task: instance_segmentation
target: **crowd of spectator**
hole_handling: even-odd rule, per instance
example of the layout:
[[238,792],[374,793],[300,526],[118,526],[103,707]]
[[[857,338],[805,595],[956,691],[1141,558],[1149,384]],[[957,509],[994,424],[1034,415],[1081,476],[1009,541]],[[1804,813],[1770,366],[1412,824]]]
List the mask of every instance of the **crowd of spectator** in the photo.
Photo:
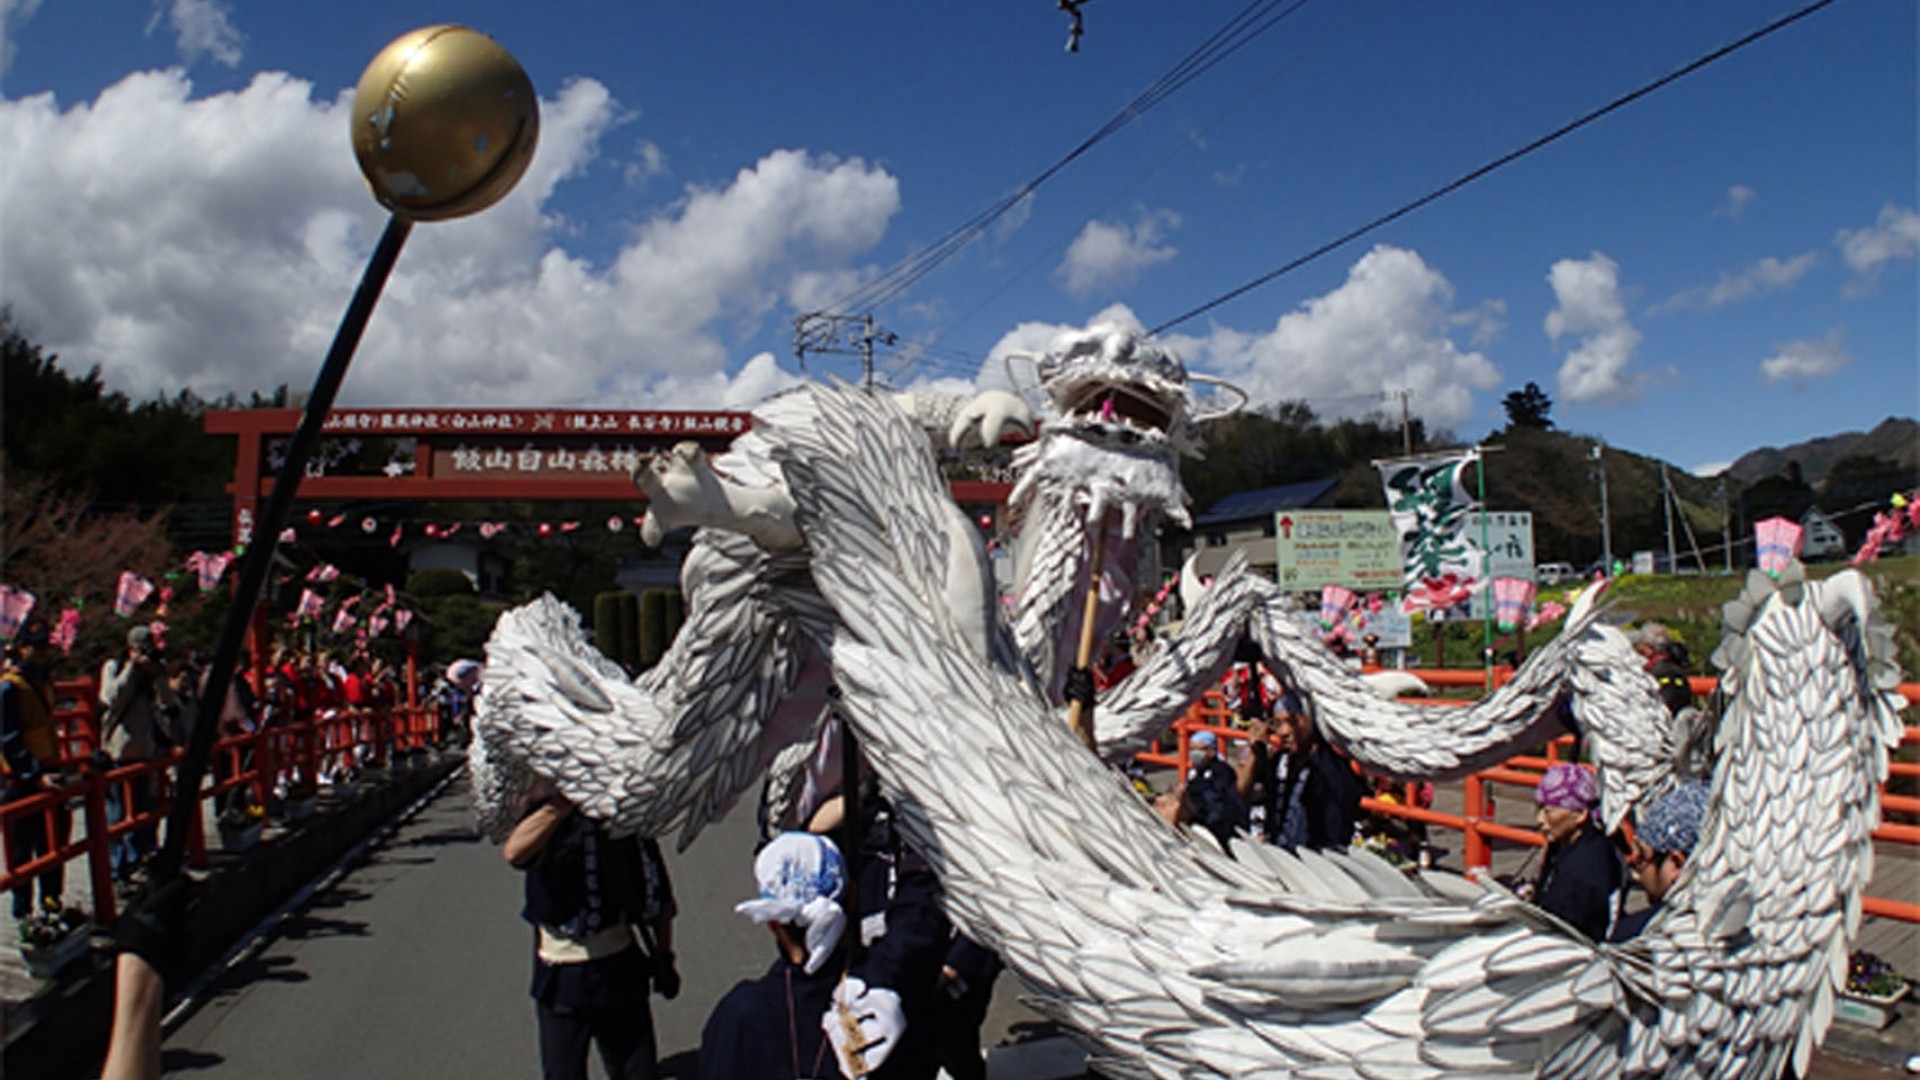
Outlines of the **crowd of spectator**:
[[[171,790],[170,770],[163,766],[140,769],[185,746],[207,692],[208,659],[188,649],[172,654],[145,624],[128,628],[123,645],[94,672],[62,673],[47,622],[33,618],[10,641],[0,687],[0,759],[6,803],[67,786],[87,771],[111,775],[104,791],[107,825],[133,820],[108,845],[112,881],[124,900],[141,894],[150,883],[152,861],[165,832],[155,813]],[[214,717],[220,739],[235,740],[211,755],[212,779],[223,791],[214,808],[221,822],[262,819],[329,785],[352,781],[362,769],[387,765],[388,742],[376,736],[377,717],[409,701],[400,670],[368,649],[314,650],[289,637],[276,641],[263,665],[244,652]],[[440,719],[433,743],[464,745],[479,679],[479,665],[465,660],[438,676],[427,702]],[[69,842],[75,814],[64,803],[45,812],[14,815],[8,826],[7,865],[12,870]],[[349,724],[311,764],[298,754],[282,754],[264,773],[256,769],[260,752],[256,740],[237,739],[303,720]],[[66,868],[62,864],[14,887],[12,908],[17,919],[41,909],[59,910]],[[78,741],[85,728],[61,729],[54,680],[61,674],[93,676],[64,686],[82,686],[93,727],[83,753]],[[254,783],[234,783],[242,775],[254,775]]]

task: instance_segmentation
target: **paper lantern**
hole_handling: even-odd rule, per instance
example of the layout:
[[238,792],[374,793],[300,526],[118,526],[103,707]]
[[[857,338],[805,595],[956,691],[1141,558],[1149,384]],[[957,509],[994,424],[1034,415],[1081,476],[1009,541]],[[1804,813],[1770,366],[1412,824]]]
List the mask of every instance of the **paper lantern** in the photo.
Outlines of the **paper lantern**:
[[306,517],[309,524],[318,525],[324,520],[324,513],[320,510],[316,508],[308,511]]
[[1351,610],[1357,601],[1356,594],[1351,590],[1339,585],[1326,585],[1322,590],[1319,622],[1323,629],[1330,629],[1339,624],[1343,623],[1347,612]]
[[1801,526],[1783,517],[1773,517],[1756,523],[1755,527],[1757,559],[1760,569],[1776,578],[1801,554],[1804,538]]
[[0,585],[0,640],[11,641],[26,620],[36,601],[34,594],[24,589],[17,589],[11,586]]
[[1541,626],[1554,622],[1564,616],[1567,610],[1564,604],[1554,601],[1547,601],[1529,618],[1525,628],[1529,631],[1533,631]]
[[131,571],[123,571],[118,580],[114,608],[115,615],[122,618],[132,615],[155,590],[151,582]]
[[1536,583],[1529,579],[1510,577],[1502,577],[1494,579],[1493,586],[1496,625],[1504,632],[1510,632],[1525,623],[1536,592]]

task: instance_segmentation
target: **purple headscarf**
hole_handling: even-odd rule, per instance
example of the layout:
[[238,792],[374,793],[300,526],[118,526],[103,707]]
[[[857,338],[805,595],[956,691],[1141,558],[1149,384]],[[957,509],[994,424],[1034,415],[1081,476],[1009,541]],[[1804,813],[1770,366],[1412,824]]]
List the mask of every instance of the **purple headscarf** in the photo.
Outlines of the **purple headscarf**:
[[1597,779],[1592,771],[1576,764],[1560,763],[1549,767],[1543,775],[1536,789],[1536,802],[1540,805],[1579,811],[1592,811],[1598,803]]

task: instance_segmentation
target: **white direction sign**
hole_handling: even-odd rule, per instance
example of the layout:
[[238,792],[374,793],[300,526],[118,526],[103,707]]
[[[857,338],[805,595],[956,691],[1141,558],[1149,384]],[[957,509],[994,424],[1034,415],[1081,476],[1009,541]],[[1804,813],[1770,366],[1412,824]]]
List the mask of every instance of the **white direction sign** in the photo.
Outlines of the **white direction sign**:
[[1469,513],[1462,532],[1477,546],[1482,543],[1482,519],[1485,519],[1485,547],[1488,557],[1489,576],[1474,591],[1465,607],[1465,619],[1484,619],[1491,596],[1491,579],[1510,577],[1534,580],[1534,554],[1533,521],[1531,512],[1490,511]]
[[1388,591],[1397,593],[1404,587],[1399,538],[1387,510],[1284,510],[1275,514],[1275,535],[1277,547],[1276,579],[1285,590],[1318,590],[1326,585],[1341,585],[1359,592]]

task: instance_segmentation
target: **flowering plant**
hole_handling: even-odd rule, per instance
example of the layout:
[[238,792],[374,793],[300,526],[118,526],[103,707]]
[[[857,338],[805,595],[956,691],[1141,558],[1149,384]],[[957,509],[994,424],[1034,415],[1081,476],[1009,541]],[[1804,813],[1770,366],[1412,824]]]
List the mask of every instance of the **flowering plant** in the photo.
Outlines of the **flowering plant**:
[[35,912],[17,924],[22,947],[31,949],[47,947],[58,943],[72,934],[84,928],[90,922],[87,913],[77,908],[70,907],[62,909],[43,909]]
[[1848,977],[1846,990],[1851,993],[1874,997],[1883,997],[1898,992],[1905,984],[1905,980],[1884,960],[1875,954],[1865,950],[1856,950],[1849,956]]

